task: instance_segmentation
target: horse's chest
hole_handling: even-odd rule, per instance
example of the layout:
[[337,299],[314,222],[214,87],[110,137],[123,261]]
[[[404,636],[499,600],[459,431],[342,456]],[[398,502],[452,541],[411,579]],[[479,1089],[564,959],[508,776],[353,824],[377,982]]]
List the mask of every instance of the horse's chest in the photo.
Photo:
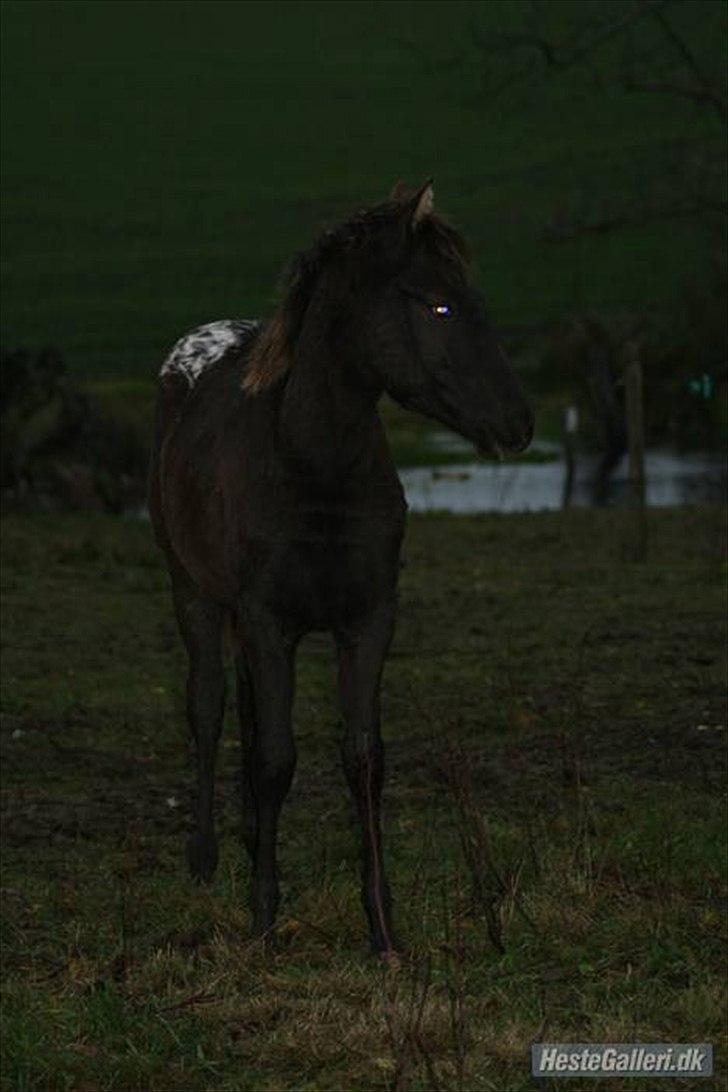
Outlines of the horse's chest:
[[263,599],[267,606],[302,629],[322,629],[353,625],[372,611],[380,600],[395,587],[398,573],[400,533],[397,529],[373,533],[371,528],[328,528],[324,525],[315,530],[299,527],[299,533],[283,541],[261,544],[257,563],[250,570],[250,593]]

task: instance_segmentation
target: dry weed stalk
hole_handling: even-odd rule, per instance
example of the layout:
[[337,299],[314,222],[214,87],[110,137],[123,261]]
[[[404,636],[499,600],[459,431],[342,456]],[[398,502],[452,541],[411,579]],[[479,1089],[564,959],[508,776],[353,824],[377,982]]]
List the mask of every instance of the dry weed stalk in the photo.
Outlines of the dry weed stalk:
[[386,967],[383,972],[382,989],[383,1012],[387,1031],[388,1046],[394,1061],[394,1070],[389,1087],[390,1092],[405,1092],[410,1086],[413,1071],[419,1061],[423,1063],[432,1092],[440,1092],[440,1087],[433,1061],[422,1033],[422,1025],[432,981],[432,965],[429,957],[414,964],[410,976],[410,988],[408,1000],[402,1000],[402,974],[400,968]]
[[443,759],[443,764],[451,796],[455,805],[459,836],[464,860],[470,876],[473,902],[483,913],[491,943],[500,954],[505,953],[503,926],[510,920],[514,907],[532,928],[536,927],[522,905],[518,892],[525,859],[523,854],[514,867],[502,874],[495,862],[487,820],[477,802],[470,761],[463,747],[459,734],[459,722],[453,721],[447,726],[446,737],[447,744]]

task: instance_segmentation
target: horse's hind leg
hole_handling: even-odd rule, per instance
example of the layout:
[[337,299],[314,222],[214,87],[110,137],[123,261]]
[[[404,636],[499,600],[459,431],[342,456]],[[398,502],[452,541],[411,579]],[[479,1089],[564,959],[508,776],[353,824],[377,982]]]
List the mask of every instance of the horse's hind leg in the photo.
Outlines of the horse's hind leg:
[[253,683],[245,656],[241,650],[235,660],[237,694],[237,708],[242,755],[241,782],[242,836],[244,844],[251,861],[254,860],[257,832],[257,825],[255,801],[252,778],[253,762],[254,719],[255,713],[253,699]]
[[189,659],[187,686],[187,713],[190,730],[196,746],[198,776],[197,795],[193,811],[194,828],[188,844],[188,858],[191,875],[200,882],[209,882],[217,867],[218,853],[213,814],[215,763],[224,710],[225,684],[222,656],[222,635],[224,612],[218,604],[198,594],[183,576],[173,576],[173,590],[176,614]]
[[251,904],[253,934],[259,936],[269,934],[273,928],[279,901],[277,858],[277,836],[280,813],[295,771],[296,755],[291,723],[294,682],[295,640],[283,632],[276,619],[265,610],[248,607],[240,615],[246,681],[251,680],[246,705],[252,701],[252,714],[245,729],[244,744],[247,748],[245,776],[254,804],[254,822],[249,829],[252,864]]

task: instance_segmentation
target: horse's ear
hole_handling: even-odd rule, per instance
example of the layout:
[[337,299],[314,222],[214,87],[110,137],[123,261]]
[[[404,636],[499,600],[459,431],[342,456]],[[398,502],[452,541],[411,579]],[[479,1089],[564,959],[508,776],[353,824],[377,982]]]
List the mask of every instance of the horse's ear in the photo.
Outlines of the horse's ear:
[[413,189],[402,180],[398,180],[391,191],[389,199],[392,201],[399,202],[403,201],[411,197],[413,193]]
[[416,227],[421,221],[434,212],[434,193],[433,180],[429,179],[416,193],[409,205],[410,220],[412,227]]

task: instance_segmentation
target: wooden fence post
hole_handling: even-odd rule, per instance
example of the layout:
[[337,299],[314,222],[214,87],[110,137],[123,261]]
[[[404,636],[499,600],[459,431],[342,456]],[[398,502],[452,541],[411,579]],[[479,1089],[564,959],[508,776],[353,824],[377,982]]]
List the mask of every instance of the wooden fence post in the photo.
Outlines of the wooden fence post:
[[565,468],[565,474],[562,495],[562,509],[567,509],[571,503],[575,474],[575,439],[579,423],[578,409],[573,404],[566,408],[563,417],[563,437]]
[[636,561],[646,560],[647,540],[645,465],[644,463],[644,424],[642,370],[638,342],[634,339],[629,339],[624,345],[624,374],[626,419],[628,438],[629,476],[631,503],[635,513],[634,526],[633,556]]

